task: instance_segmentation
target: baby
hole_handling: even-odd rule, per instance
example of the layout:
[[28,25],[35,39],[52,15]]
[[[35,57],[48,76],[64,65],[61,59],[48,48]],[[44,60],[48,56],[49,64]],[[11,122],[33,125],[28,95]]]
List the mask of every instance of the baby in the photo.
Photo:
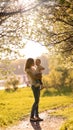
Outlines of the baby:
[[40,83],[41,87],[41,89],[45,87],[43,87],[42,78],[42,72],[45,68],[41,65],[41,60],[40,59],[36,59],[35,63],[36,65],[36,72],[41,74],[41,78],[35,81],[38,83]]

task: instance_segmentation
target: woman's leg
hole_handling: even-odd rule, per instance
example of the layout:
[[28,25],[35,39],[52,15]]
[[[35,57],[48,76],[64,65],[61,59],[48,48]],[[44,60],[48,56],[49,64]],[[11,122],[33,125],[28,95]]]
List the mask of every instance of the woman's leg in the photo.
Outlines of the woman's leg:
[[40,95],[40,87],[38,87],[32,86],[33,96],[34,94],[34,101],[35,99],[33,106],[32,107],[31,114],[31,118],[35,117],[34,116],[38,117],[38,107]]

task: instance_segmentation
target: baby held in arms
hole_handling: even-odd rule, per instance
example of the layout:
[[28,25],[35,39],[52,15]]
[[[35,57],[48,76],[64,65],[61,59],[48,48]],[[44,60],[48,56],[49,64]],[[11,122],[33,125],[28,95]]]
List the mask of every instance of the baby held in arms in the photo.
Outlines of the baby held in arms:
[[33,71],[37,76],[39,79],[36,79],[36,87],[39,87],[40,85],[40,89],[43,89],[44,87],[42,81],[42,72],[45,68],[41,65],[41,60],[40,59],[36,59],[35,64],[36,65],[32,67]]

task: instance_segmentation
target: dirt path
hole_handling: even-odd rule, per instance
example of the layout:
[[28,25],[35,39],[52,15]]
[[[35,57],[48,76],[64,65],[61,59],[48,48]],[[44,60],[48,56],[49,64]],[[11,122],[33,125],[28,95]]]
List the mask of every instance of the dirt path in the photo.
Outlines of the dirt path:
[[[40,117],[44,119],[44,121],[40,122],[35,123],[37,122],[31,123],[30,124],[29,117],[19,122],[19,124],[11,127],[6,128],[5,130],[60,130],[60,126],[61,128],[63,121],[64,123],[64,119],[60,118],[62,117],[49,116],[50,111],[46,111],[42,113],[41,112]],[[4,130],[2,129],[0,129],[0,130]]]

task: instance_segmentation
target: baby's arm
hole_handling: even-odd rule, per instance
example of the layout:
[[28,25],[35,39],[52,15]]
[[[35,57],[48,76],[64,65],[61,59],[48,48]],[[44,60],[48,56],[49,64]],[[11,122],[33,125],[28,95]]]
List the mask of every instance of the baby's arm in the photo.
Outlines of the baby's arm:
[[43,66],[39,66],[39,70],[41,71],[45,69]]

